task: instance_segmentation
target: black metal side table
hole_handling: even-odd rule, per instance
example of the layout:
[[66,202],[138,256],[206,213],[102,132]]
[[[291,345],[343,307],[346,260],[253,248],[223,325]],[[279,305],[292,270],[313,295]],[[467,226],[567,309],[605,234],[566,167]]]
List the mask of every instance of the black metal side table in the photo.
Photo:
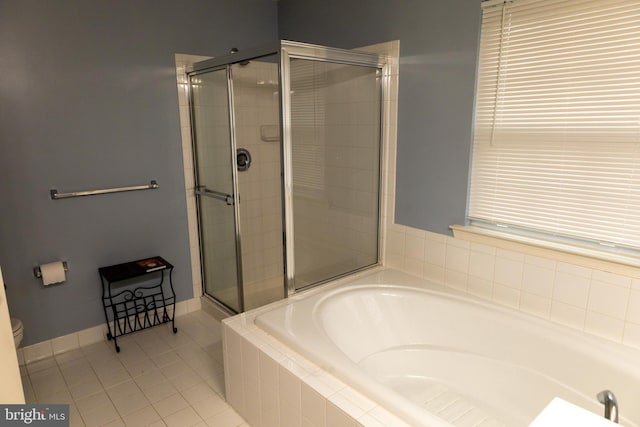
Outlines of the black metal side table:
[[[98,268],[102,286],[102,299],[105,316],[108,328],[107,338],[114,341],[116,352],[120,352],[120,348],[117,342],[117,337],[165,323],[171,322],[173,333],[178,333],[175,324],[175,294],[172,282],[173,265],[158,255],[154,257]],[[165,276],[168,277],[168,286],[165,286]],[[132,287],[141,282],[145,282],[138,286]]]

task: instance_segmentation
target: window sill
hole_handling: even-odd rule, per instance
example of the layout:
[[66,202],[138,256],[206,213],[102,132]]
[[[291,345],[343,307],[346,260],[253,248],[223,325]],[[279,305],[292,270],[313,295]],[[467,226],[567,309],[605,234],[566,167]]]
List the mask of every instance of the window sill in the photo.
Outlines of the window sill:
[[451,229],[455,238],[471,242],[519,252],[529,255],[552,259],[557,261],[569,263],[588,268],[602,270],[635,278],[640,278],[640,259],[631,255],[611,253],[590,248],[566,244],[543,239],[516,235],[475,226],[450,225]]

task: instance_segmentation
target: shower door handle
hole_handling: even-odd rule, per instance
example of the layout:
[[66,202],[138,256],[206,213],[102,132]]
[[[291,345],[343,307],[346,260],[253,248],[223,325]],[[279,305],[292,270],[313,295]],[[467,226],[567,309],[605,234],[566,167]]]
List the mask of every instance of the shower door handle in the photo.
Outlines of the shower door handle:
[[232,206],[234,205],[234,196],[226,193],[220,192],[214,190],[210,190],[203,187],[199,187],[195,190],[195,194],[198,195],[213,198],[219,200],[224,201],[227,205]]

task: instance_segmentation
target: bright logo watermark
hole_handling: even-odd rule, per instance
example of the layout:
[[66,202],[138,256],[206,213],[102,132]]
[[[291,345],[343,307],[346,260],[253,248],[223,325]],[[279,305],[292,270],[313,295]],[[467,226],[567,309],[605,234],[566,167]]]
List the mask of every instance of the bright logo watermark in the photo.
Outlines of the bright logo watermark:
[[30,426],[30,425],[42,427],[69,427],[69,404],[41,405],[25,404],[27,405],[0,405],[0,427],[19,426]]

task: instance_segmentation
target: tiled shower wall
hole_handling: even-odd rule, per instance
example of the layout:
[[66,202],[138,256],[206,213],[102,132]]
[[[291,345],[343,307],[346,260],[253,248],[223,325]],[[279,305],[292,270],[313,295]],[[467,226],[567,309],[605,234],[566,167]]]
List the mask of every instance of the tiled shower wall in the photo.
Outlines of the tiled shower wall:
[[253,159],[249,169],[238,173],[238,182],[240,201],[240,225],[242,240],[243,279],[245,292],[245,309],[251,309],[282,298],[284,282],[283,271],[281,178],[279,130],[278,73],[276,63],[253,61],[245,65],[236,64],[232,67],[233,81],[237,147],[248,149]]
[[590,268],[571,263],[459,239],[399,225],[393,224],[387,229],[387,265],[481,297],[579,330],[640,349],[640,279],[595,268]]

